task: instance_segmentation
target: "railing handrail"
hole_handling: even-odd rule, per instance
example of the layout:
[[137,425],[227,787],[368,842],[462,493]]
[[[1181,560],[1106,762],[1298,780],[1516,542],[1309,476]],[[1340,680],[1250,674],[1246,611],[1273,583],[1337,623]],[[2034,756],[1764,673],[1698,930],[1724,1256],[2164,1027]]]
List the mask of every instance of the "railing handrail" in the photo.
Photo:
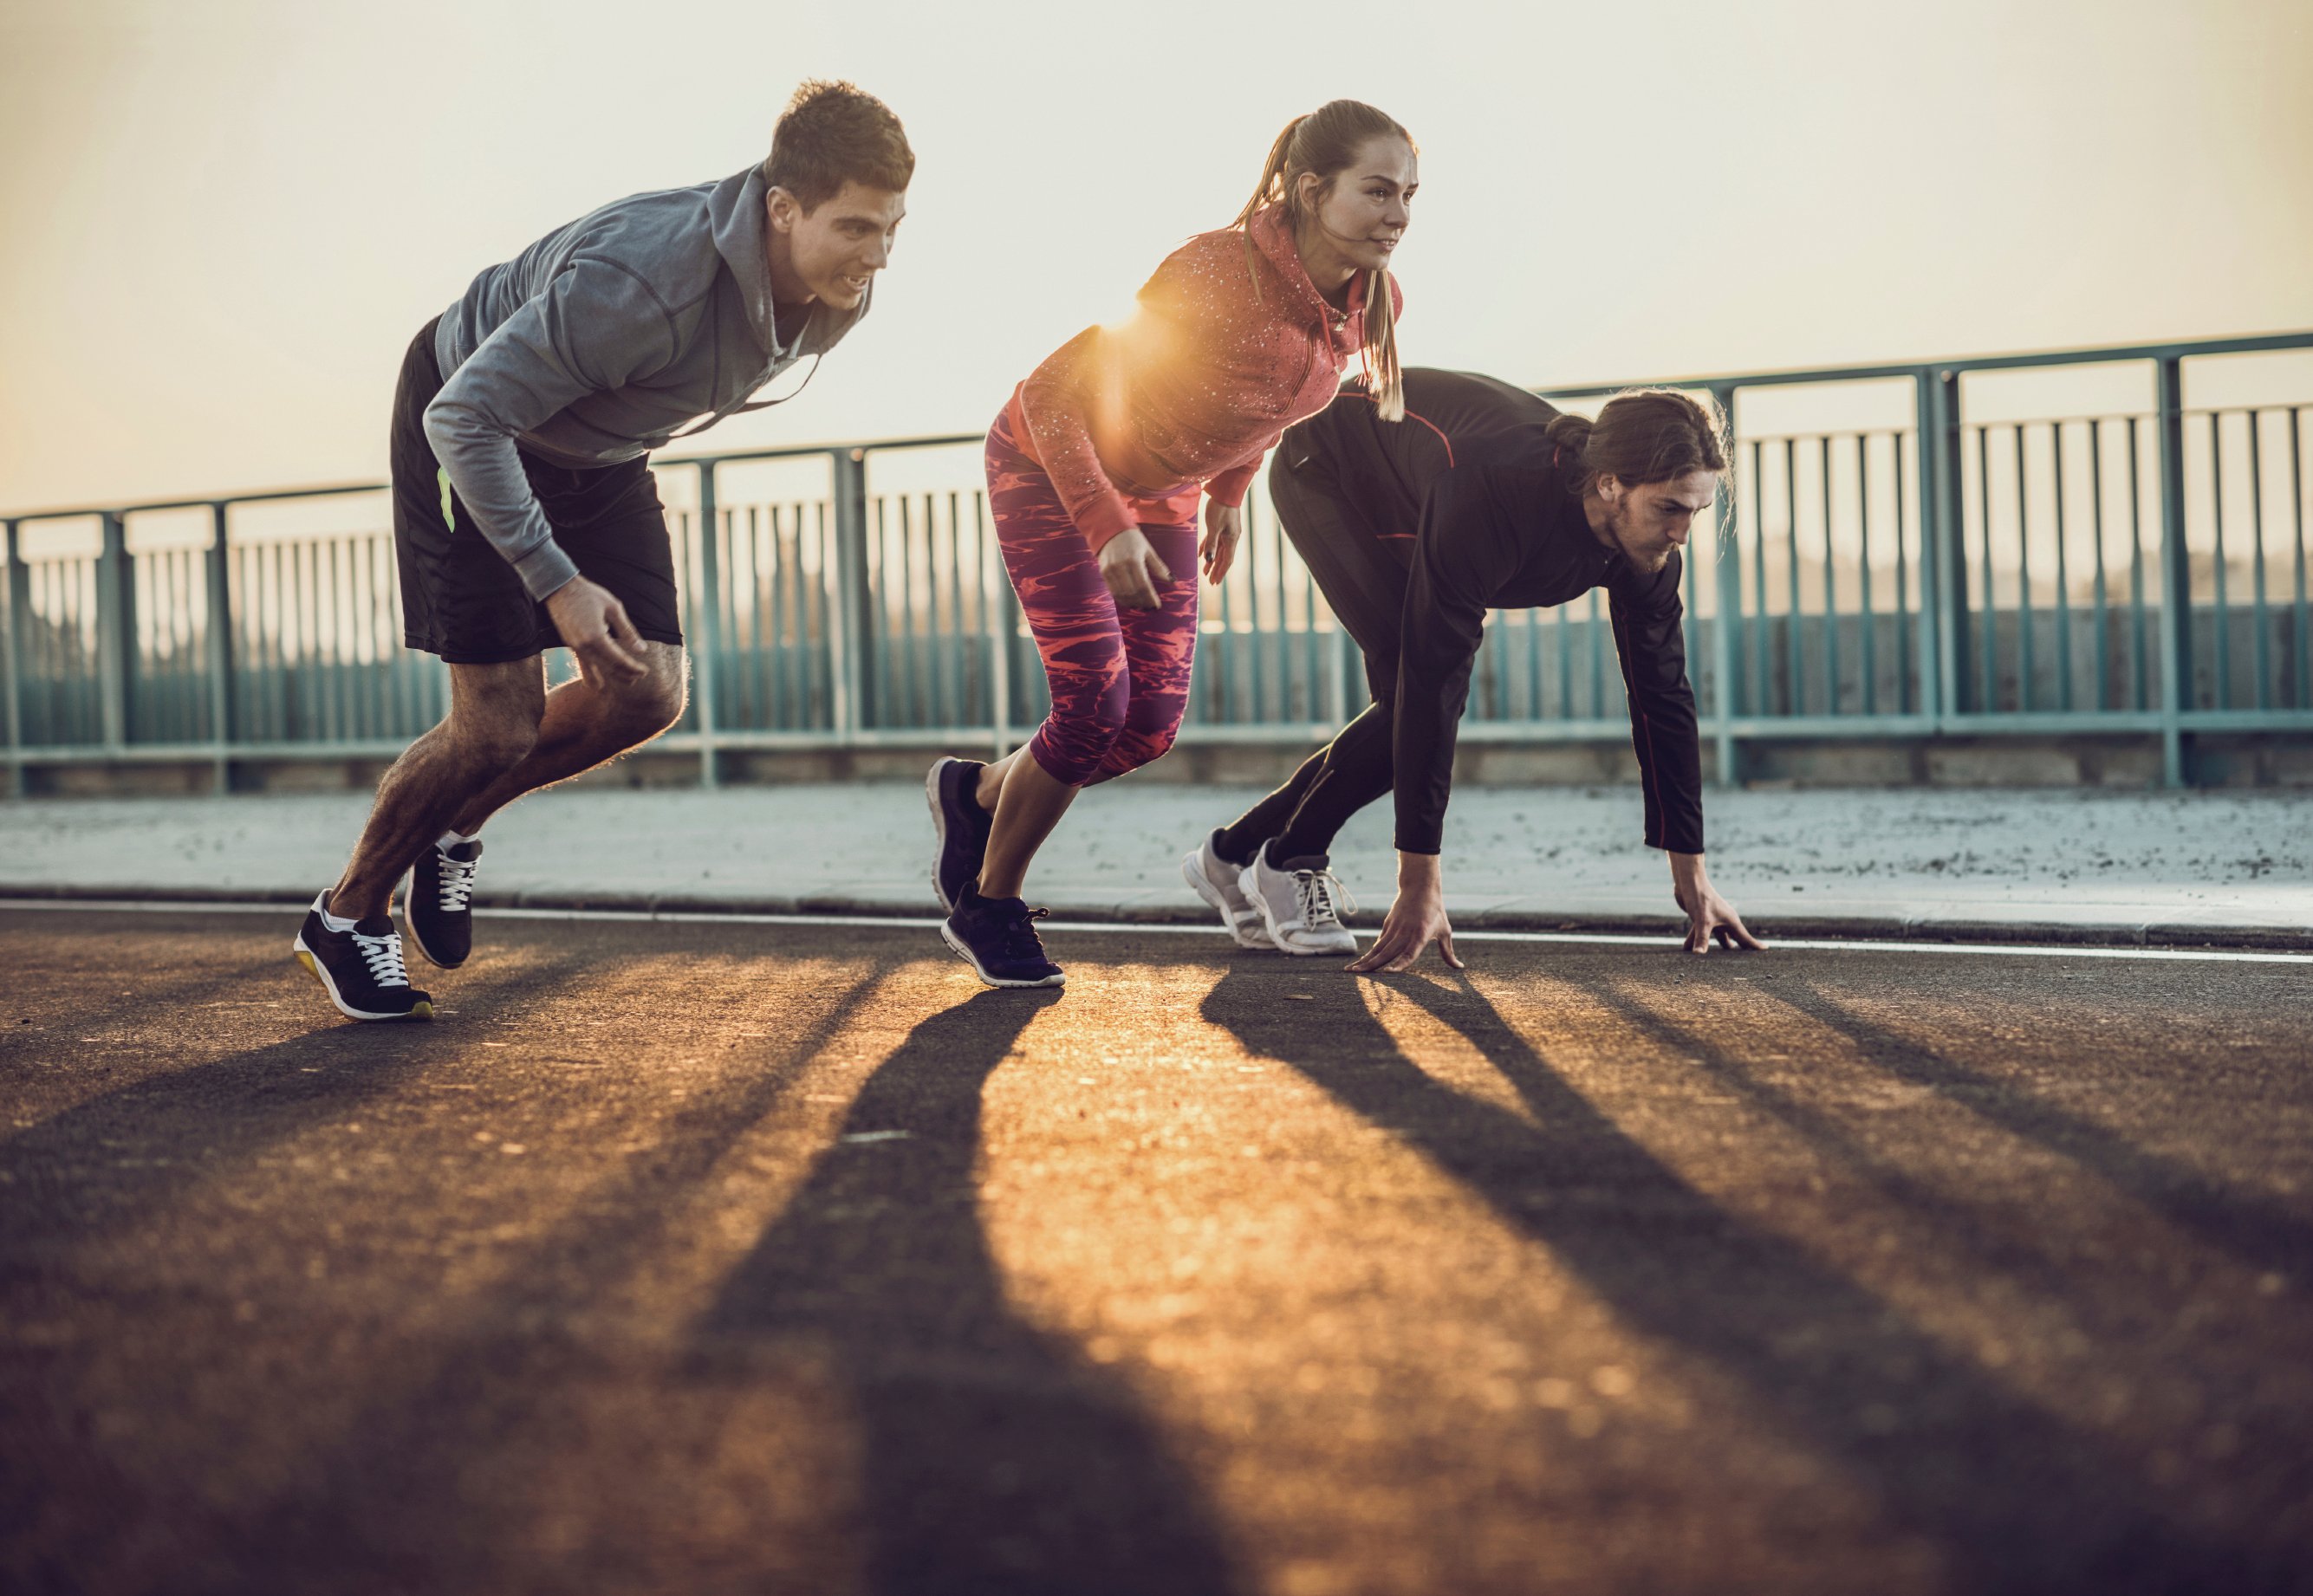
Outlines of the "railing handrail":
[[[2313,729],[2313,546],[2305,490],[2313,397],[2296,372],[2268,404],[2185,406],[2187,364],[2202,357],[2313,349],[2308,331],[1684,379],[1725,400],[1768,386],[1892,380],[1912,390],[1911,423],[1740,437],[1752,463],[1719,496],[1711,558],[1690,561],[1684,579],[1689,661],[1719,782],[1742,780],[1748,749],[1784,737],[2156,732],[2167,783],[2192,780],[2191,739]],[[27,767],[53,759],[142,758],[198,731],[222,791],[240,761],[296,749],[351,754],[438,715],[447,680],[437,664],[397,647],[395,550],[372,508],[359,531],[242,538],[233,509],[385,493],[374,480],[37,511],[0,517],[6,579],[0,637],[9,791],[22,793]],[[725,763],[789,748],[894,748],[972,738],[1001,750],[1037,709],[1033,662],[970,466],[975,433],[669,455],[657,464],[696,478],[674,532],[692,671],[683,746],[710,785]],[[1215,637],[1188,732],[1208,741],[1320,734],[1356,702],[1354,647],[1341,629],[1321,626],[1318,588],[1258,496],[1248,512],[1247,574],[1212,600]],[[1473,680],[1481,735],[1612,741],[1614,687],[1596,590],[1583,609],[1491,628]],[[1964,373],[2150,365],[2151,407],[2115,396],[2115,417],[2043,403],[1996,420],[1963,414]],[[815,461],[787,520],[734,477],[783,460]],[[197,513],[209,523],[202,547],[137,548],[137,516]],[[99,548],[26,558],[26,528],[97,522]],[[875,460],[940,450],[936,487],[870,482]],[[1613,391],[1604,385],[1537,390],[1561,398]]]
[[1590,398],[1639,386],[1712,389],[1913,378],[1928,372],[1939,375],[2051,365],[2112,364],[2137,360],[2156,361],[2313,347],[2313,329],[2291,332],[1985,355],[1839,367],[1808,368],[1697,376],[1639,382],[1553,384],[1534,389],[1540,397]]
[[[2313,347],[2313,329],[2299,331],[1838,367],[1807,368],[1649,380],[1644,382],[1552,384],[1531,390],[1543,398],[1594,398],[1637,386],[1725,390],[1755,387],[1894,379],[2039,366],[2188,359],[2213,355]],[[390,483],[368,481],[11,512],[0,515],[0,522],[14,523],[132,514],[387,491]],[[966,433],[829,442],[656,457],[656,466],[718,467],[725,464],[847,453],[856,461],[873,452],[966,445],[981,441],[982,434]]]

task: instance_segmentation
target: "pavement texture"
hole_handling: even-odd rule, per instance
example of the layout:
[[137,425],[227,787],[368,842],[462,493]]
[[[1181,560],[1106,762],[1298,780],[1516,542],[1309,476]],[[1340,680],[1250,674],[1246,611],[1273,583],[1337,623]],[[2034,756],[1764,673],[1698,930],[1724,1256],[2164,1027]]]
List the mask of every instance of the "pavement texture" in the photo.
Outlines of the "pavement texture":
[[1373,979],[1174,931],[1058,932],[1065,994],[984,993],[921,927],[482,919],[473,963],[431,980],[444,1013],[432,1025],[349,1026],[287,959],[290,914],[0,910],[0,1588],[21,1592],[2263,1592],[2313,1589],[2313,963],[1855,951],[1695,957],[1632,946],[1474,943],[1471,969]]
[[[2313,946],[2313,791],[2168,794],[1945,790],[1733,791],[1707,799],[1711,876],[1739,909],[1770,934]],[[532,796],[490,823],[477,903],[914,914],[930,912],[930,828],[919,786],[891,783],[653,791],[570,788]],[[365,794],[192,799],[45,800],[0,803],[0,894],[307,899],[338,874],[367,809]],[[1671,930],[1677,923],[1663,856],[1641,846],[1640,794],[1632,788],[1481,788],[1456,794],[1448,820],[1447,907],[1461,926]],[[1087,792],[1045,849],[1030,881],[1031,899],[1076,918],[1202,921],[1209,914],[1179,875],[1181,855],[1252,803],[1256,791],[1125,781]],[[1335,869],[1366,908],[1353,925],[1376,929],[1395,882],[1387,804],[1359,814],[1334,850]]]

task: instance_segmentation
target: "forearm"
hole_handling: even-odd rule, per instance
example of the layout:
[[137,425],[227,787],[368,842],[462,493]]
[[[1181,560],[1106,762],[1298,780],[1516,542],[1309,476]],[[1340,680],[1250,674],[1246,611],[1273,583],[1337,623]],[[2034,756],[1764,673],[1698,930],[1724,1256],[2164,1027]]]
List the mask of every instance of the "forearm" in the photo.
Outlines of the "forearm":
[[1465,706],[1482,614],[1447,613],[1418,587],[1409,597],[1400,652],[1393,719],[1393,770],[1395,811],[1395,846],[1402,853],[1436,856],[1442,846],[1443,819],[1449,801],[1460,718]]
[[1135,522],[1132,509],[1099,457],[1086,393],[1101,355],[1097,329],[1090,329],[1051,355],[1020,386],[1017,412],[1026,435],[1023,440],[1046,473],[1064,507],[1095,551]]
[[1282,439],[1282,431],[1268,433],[1249,457],[1213,477],[1207,486],[1208,495],[1220,503],[1232,507],[1242,506],[1254,480],[1270,452]]
[[1643,801],[1643,838],[1647,846],[1675,854],[1700,855],[1703,849],[1701,748],[1696,705],[1686,673],[1677,614],[1653,616],[1635,623],[1618,602],[1611,616],[1612,629],[1628,691],[1632,747],[1640,769]]
[[541,601],[577,575],[575,565],[559,547],[531,487],[514,441],[589,394],[614,390],[658,371],[673,354],[675,331],[664,305],[634,272],[614,264],[579,259],[501,323],[447,379],[427,409],[424,427],[436,458],[483,537],[515,568],[532,597]]
[[1640,766],[1644,809],[1643,842],[1673,856],[1702,857],[1705,845],[1699,736],[1691,719],[1683,729],[1665,729],[1635,705],[1633,710],[1633,743]]
[[1433,660],[1410,649],[1401,654],[1397,697],[1394,706],[1392,764],[1395,815],[1394,845],[1402,855],[1437,855],[1442,847],[1443,818],[1449,802],[1459,723],[1467,698],[1468,658]]
[[426,412],[425,429],[435,455],[482,537],[516,570],[532,598],[542,601],[578,574],[575,563],[554,540],[551,529],[530,486],[514,440],[469,403],[438,397]]

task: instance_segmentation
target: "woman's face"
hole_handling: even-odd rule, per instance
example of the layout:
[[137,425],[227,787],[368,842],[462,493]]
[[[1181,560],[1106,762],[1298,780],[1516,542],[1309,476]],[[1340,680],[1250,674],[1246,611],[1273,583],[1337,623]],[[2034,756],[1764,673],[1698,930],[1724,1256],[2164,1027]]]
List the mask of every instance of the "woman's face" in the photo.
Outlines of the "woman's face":
[[1413,150],[1403,138],[1385,133],[1367,141],[1352,162],[1325,188],[1312,173],[1302,176],[1304,212],[1314,216],[1326,243],[1359,271],[1385,268],[1410,223],[1410,206],[1418,185],[1418,163]]

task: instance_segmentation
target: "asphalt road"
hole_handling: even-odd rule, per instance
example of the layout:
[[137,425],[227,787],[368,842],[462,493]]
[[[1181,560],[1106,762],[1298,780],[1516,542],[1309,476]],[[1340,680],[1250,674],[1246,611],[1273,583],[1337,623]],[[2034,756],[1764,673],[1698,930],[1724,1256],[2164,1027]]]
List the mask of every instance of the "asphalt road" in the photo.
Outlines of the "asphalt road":
[[433,983],[444,1014],[430,1027],[344,1024],[286,955],[295,916],[0,912],[0,1589],[46,1592],[2262,1592],[2313,1586],[2313,966],[1798,951],[1693,960],[1668,949],[1473,943],[1471,972],[1368,979],[1180,934],[1056,934],[1067,994],[986,993],[920,929],[484,921],[474,964]]

